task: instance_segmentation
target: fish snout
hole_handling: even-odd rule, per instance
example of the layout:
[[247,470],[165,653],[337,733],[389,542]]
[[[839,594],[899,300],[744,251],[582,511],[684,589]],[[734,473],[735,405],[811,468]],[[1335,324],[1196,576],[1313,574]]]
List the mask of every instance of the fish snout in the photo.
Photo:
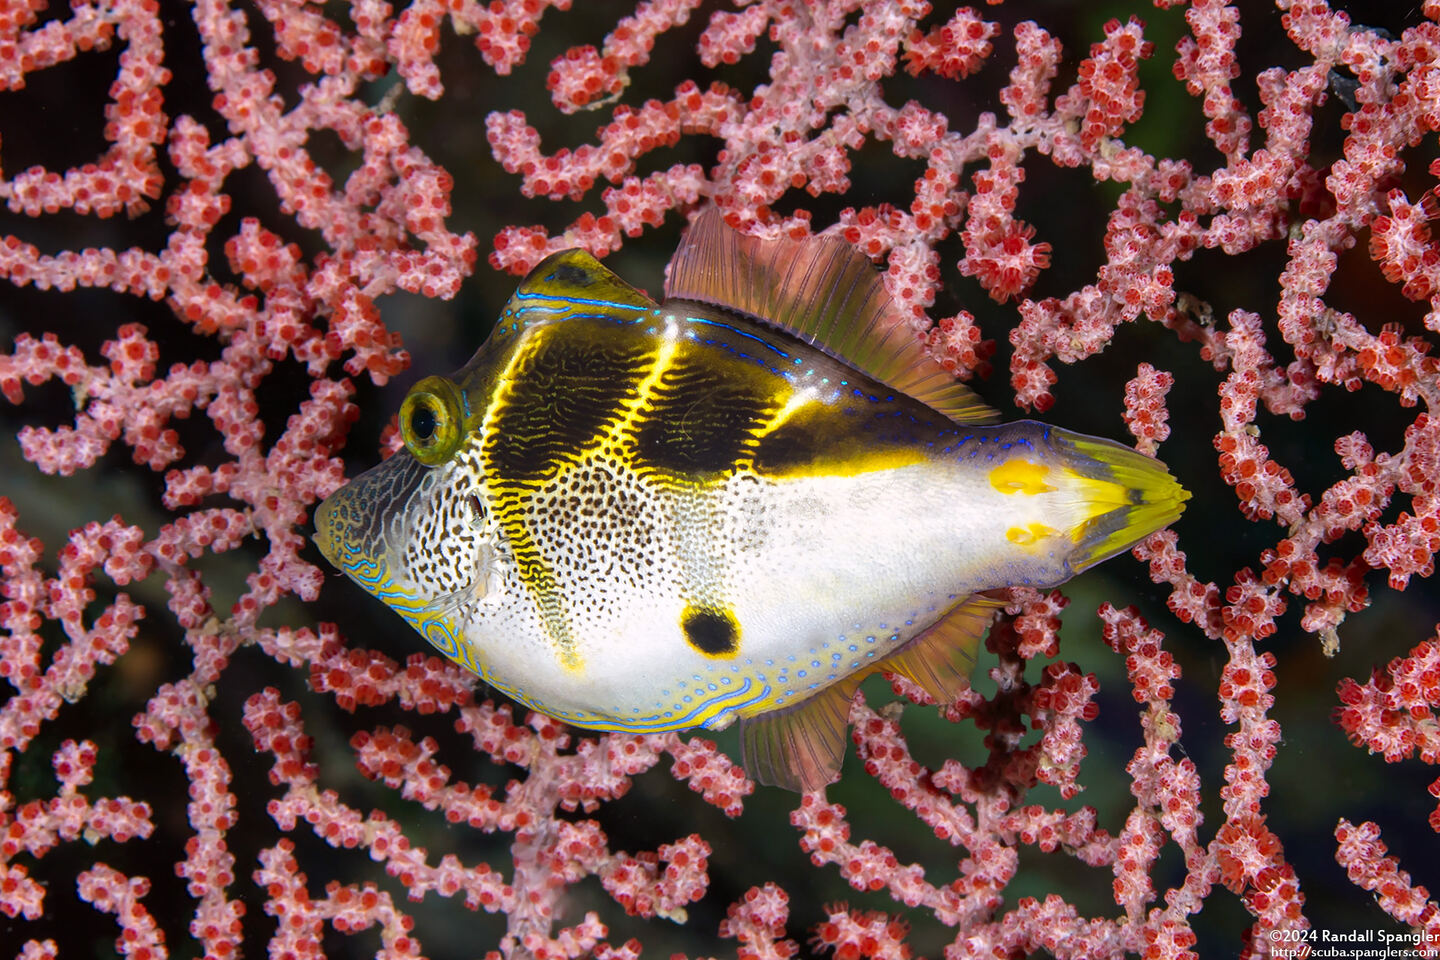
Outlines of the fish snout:
[[336,567],[341,566],[338,560],[337,535],[342,524],[338,521],[339,501],[346,488],[341,487],[320,503],[313,512],[312,519],[315,528],[311,538],[326,560]]
[[381,589],[384,583],[403,573],[405,545],[412,496],[428,471],[407,453],[401,452],[341,486],[315,508],[311,518],[315,528],[312,539],[327,561],[373,593]]
[[335,491],[315,508],[311,518],[315,528],[311,538],[327,561],[341,571],[352,574],[359,563],[376,559],[377,545],[374,537],[366,535],[364,517],[367,505],[361,484],[353,480]]

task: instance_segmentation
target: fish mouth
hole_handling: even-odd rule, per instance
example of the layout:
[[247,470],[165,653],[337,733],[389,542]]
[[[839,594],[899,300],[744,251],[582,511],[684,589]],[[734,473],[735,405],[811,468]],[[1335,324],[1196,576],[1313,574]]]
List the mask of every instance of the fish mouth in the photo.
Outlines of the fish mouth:
[[393,570],[392,561],[403,555],[403,543],[394,542],[397,535],[403,540],[403,514],[409,505],[410,497],[429,470],[405,452],[401,452],[342,485],[316,506],[312,514],[314,529],[311,540],[330,564],[349,575],[358,578],[369,590],[377,570]]
[[357,520],[357,499],[353,481],[339,488],[314,508],[312,519],[314,530],[310,538],[328,563],[340,571],[353,577],[358,565],[363,564],[366,558],[385,553],[377,544],[368,542]]
[[311,537],[312,541],[331,565],[339,567],[337,560],[336,541],[334,537],[336,504],[334,493],[319,504],[313,512],[312,519],[315,529]]

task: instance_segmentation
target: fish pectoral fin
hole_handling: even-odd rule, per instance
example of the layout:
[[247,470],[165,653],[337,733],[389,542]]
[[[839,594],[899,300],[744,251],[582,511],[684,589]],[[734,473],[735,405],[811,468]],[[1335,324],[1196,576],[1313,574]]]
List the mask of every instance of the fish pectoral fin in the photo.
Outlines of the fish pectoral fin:
[[748,774],[760,783],[801,792],[818,789],[837,779],[844,756],[849,706],[860,681],[847,677],[792,706],[740,720],[742,763]]
[[975,662],[977,649],[995,613],[1004,604],[987,596],[975,594],[955,605],[938,621],[878,665],[878,669],[898,673],[920,686],[940,703],[953,703],[966,688]]

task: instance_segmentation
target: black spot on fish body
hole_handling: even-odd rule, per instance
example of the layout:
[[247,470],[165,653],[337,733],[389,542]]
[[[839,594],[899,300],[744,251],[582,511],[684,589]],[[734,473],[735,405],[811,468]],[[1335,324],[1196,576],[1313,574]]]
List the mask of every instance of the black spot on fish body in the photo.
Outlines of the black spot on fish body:
[[764,475],[776,475],[811,466],[821,456],[824,440],[812,422],[814,418],[801,413],[759,441],[755,451],[754,460],[755,470]]
[[698,651],[710,657],[729,657],[735,655],[739,648],[739,625],[728,611],[720,610],[710,607],[692,607],[686,607],[681,624],[687,642]]

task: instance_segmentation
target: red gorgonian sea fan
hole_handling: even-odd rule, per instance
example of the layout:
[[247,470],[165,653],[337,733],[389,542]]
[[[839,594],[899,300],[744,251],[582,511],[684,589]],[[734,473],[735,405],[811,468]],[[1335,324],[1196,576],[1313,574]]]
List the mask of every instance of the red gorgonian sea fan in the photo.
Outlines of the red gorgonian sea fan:
[[[1439,954],[1434,796],[1440,668],[1431,577],[1440,540],[1440,372],[1429,350],[1439,334],[1440,2],[1375,10],[1285,1],[938,6],[901,0],[646,0],[628,12],[562,0],[376,2],[0,0],[0,336],[6,435],[0,504],[0,900],[6,955],[331,954],[628,958],[673,955],[900,957],[1277,955],[1355,928]],[[1179,525],[1053,593],[1013,590],[966,699],[939,710],[902,678],[872,683],[853,711],[855,750],[839,785],[801,797],[753,788],[723,737],[589,735],[499,702],[325,568],[306,539],[310,508],[395,440],[385,426],[406,381],[458,365],[479,342],[513,278],[553,250],[582,245],[653,288],[686,215],[707,201],[751,233],[841,235],[874,259],[936,361],[993,399],[1163,454],[1196,498]]]

